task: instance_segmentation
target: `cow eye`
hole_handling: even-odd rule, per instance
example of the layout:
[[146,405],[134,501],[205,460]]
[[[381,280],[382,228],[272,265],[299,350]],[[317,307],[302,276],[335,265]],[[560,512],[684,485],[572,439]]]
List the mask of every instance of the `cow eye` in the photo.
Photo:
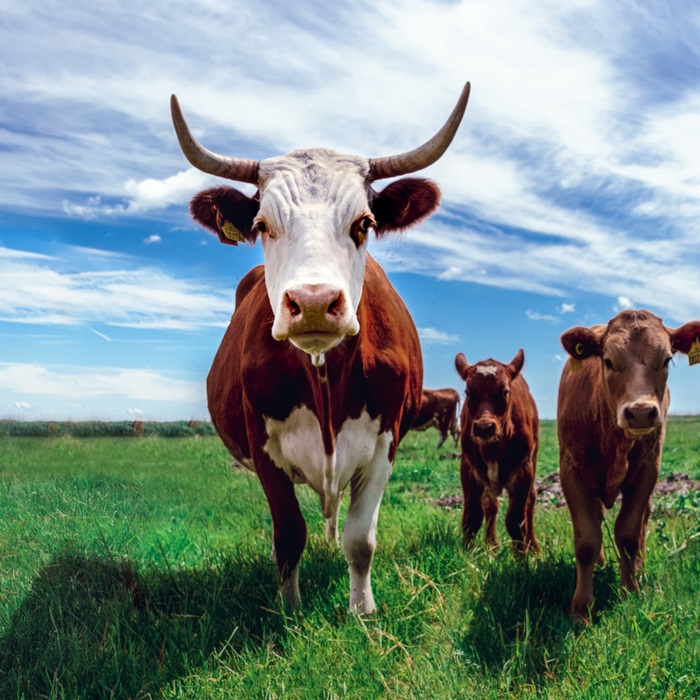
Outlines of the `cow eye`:
[[663,366],[666,368],[668,367],[673,358],[673,356],[669,356],[664,362]]
[[610,370],[612,370],[614,367],[612,362],[609,358],[605,358],[604,361],[605,367]]
[[367,237],[370,228],[375,225],[374,219],[371,216],[365,215],[355,221],[351,229],[351,238],[358,247],[364,243]]
[[255,227],[257,228],[258,233],[263,234],[267,233],[268,229],[267,225],[264,220],[259,220],[255,223]]

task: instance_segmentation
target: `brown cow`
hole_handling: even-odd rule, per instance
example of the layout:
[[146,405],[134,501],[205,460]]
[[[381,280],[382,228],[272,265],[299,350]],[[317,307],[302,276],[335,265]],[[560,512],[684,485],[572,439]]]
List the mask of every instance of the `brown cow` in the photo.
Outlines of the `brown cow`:
[[412,427],[413,430],[423,431],[433,427],[437,428],[440,434],[440,438],[437,445],[438,450],[450,434],[453,438],[455,446],[458,446],[459,434],[458,418],[459,395],[454,389],[446,388],[434,390],[423,388],[421,407]]
[[561,483],[572,520],[577,571],[576,589],[571,602],[571,612],[578,619],[587,620],[594,601],[592,584],[594,565],[603,558],[601,526],[605,511],[613,506],[618,494],[622,493],[622,505],[615,524],[615,538],[621,562],[620,588],[629,591],[638,590],[637,574],[645,555],[646,526],[651,506],[650,498],[658,477],[669,401],[667,382],[668,366],[675,352],[688,353],[694,338],[700,337],[700,322],[694,321],[674,330],[666,327],[660,319],[647,310],[624,310],[606,325],[572,328],[561,336],[562,344],[570,356],[563,369],[559,390],[557,427],[560,450]]
[[435,184],[416,178],[397,179],[381,191],[373,190],[372,182],[426,168],[440,157],[455,135],[468,101],[468,83],[448,121],[430,141],[413,151],[385,158],[348,157],[327,149],[296,150],[285,156],[256,161],[219,156],[203,148],[191,135],[174,96],[172,102],[173,117],[181,147],[191,163],[205,172],[257,185],[258,191],[251,198],[232,188],[218,188],[199,193],[190,204],[193,217],[227,244],[261,237],[265,264],[250,271],[237,286],[235,311],[207,379],[209,413],[218,432],[234,459],[257,472],[268,501],[273,522],[273,538],[283,600],[292,608],[300,605],[298,566],[306,541],[306,526],[294,490],[295,481],[306,483],[319,494],[328,538],[336,538],[339,506],[345,489],[350,484],[351,498],[341,539],[350,574],[350,609],[366,614],[376,610],[370,577],[379,507],[401,437],[408,431],[421,404],[422,360],[417,331],[404,304],[379,265],[366,252],[370,227],[379,235],[409,227],[436,209],[440,194]]
[[508,495],[509,504],[506,516],[506,528],[513,542],[515,553],[523,554],[530,550],[539,551],[539,545],[535,537],[533,519],[536,498],[535,479],[539,438],[539,423],[536,405],[521,371],[524,363],[524,352],[522,348],[507,366],[490,358],[470,366],[462,352],[455,357],[456,370],[466,382],[466,395],[461,416],[461,478],[464,496],[464,510],[462,522],[463,539],[466,546],[472,543],[486,514],[485,539],[488,545],[497,546],[496,522],[499,506],[498,498],[504,487]]

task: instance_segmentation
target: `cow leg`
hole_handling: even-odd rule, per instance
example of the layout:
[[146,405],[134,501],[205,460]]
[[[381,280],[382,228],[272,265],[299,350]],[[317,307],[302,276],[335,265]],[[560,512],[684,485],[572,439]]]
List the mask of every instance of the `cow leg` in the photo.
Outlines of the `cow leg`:
[[335,543],[336,545],[339,543],[338,530],[339,514],[342,501],[342,492],[338,499],[333,513],[330,517],[326,519],[325,528],[325,534],[327,544]]
[[367,467],[354,475],[351,481],[351,495],[342,535],[342,546],[349,569],[350,583],[350,598],[349,609],[360,614],[370,614],[376,611],[376,607],[371,586],[371,565],[376,545],[376,528],[381,500],[392,469],[392,463],[389,457],[389,449],[393,440],[393,435],[385,433],[379,436],[374,457]]
[[651,507],[650,499],[648,495],[644,498],[644,494],[636,494],[632,497],[628,494],[623,496],[621,508],[615,524],[615,539],[620,555],[620,587],[622,591],[639,591],[638,575],[645,556],[647,523]]
[[583,621],[588,621],[590,610],[594,602],[593,589],[593,571],[600,554],[602,545],[602,530],[603,510],[602,503],[588,487],[577,479],[569,470],[561,470],[561,483],[572,520],[574,532],[574,546],[577,572],[576,587],[571,603],[571,612],[574,617]]
[[530,548],[536,552],[539,551],[539,545],[534,535],[533,518],[536,495],[533,485],[533,481],[528,472],[525,476],[519,479],[512,489],[508,491],[509,503],[506,518],[506,528],[512,540],[515,554],[524,555]]
[[447,433],[441,430],[440,433],[440,438],[437,445],[437,449],[438,449],[443,445],[447,438]]
[[499,542],[496,529],[497,523],[497,518],[499,510],[499,503],[498,496],[495,492],[488,488],[484,488],[482,494],[482,506],[485,516],[485,541],[487,545],[495,548],[499,546]]
[[282,470],[277,468],[267,459],[259,473],[261,482],[268,501],[273,522],[273,547],[272,554],[277,562],[281,592],[285,605],[291,609],[297,609],[301,607],[298,564],[306,543],[306,525],[297,501],[293,483]]
[[461,470],[461,477],[463,492],[464,507],[462,521],[462,526],[463,546],[468,547],[472,544],[481,525],[483,520],[483,509],[481,503],[481,497],[483,488],[475,479],[472,471],[468,463],[463,460]]

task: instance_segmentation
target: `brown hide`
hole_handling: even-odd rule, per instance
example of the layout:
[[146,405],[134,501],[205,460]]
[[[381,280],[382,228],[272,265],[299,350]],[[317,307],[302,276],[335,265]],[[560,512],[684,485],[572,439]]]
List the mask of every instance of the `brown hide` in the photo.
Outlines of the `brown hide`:
[[524,359],[522,349],[510,364],[506,365],[491,359],[470,366],[461,352],[456,358],[457,370],[466,382],[466,395],[461,412],[461,478],[464,496],[464,511],[462,521],[463,539],[466,546],[472,544],[485,516],[486,522],[486,543],[492,546],[497,546],[496,521],[499,507],[498,496],[505,488],[509,501],[506,517],[506,528],[513,542],[515,553],[522,554],[530,550],[539,551],[539,545],[535,536],[533,523],[536,494],[534,486],[539,440],[539,420],[536,406],[527,384],[520,372]]
[[562,335],[562,344],[571,357],[564,366],[559,387],[557,422],[560,456],[561,481],[574,528],[574,544],[577,567],[576,589],[571,604],[572,615],[586,621],[593,602],[592,582],[594,563],[603,561],[601,524],[606,508],[612,507],[618,495],[622,494],[622,505],[615,524],[615,539],[620,554],[621,570],[620,587],[626,590],[638,590],[637,575],[645,555],[646,525],[651,506],[650,498],[658,476],[670,397],[666,384],[669,361],[676,350],[688,352],[693,335],[700,335],[700,323],[694,322],[676,330],[666,328],[660,319],[647,311],[625,310],[605,325],[572,328]]
[[312,366],[309,356],[288,343],[274,340],[271,335],[273,315],[265,285],[263,267],[259,266],[250,271],[240,283],[237,307],[214,360],[207,382],[209,411],[217,431],[236,460],[255,468],[267,495],[273,519],[276,556],[282,583],[297,565],[306,542],[306,528],[290,478],[270,460],[263,448],[266,442],[265,419],[285,420],[293,409],[302,405],[314,412],[324,425],[323,385],[329,387],[331,412],[329,424],[336,435],[347,418],[358,418],[363,410],[381,419],[381,432],[390,431],[394,438],[389,457],[393,461],[398,443],[410,427],[420,406],[422,383],[422,356],[415,326],[403,302],[378,264],[367,254],[363,291],[358,312],[360,332],[326,354],[323,372],[327,374],[327,385],[319,381],[319,370]]
[[421,431],[433,427],[437,428],[440,434],[440,438],[436,448],[440,448],[450,434],[457,446],[459,438],[459,431],[457,417],[459,402],[459,395],[454,389],[446,388],[436,390],[424,389],[420,410],[415,419],[412,429]]

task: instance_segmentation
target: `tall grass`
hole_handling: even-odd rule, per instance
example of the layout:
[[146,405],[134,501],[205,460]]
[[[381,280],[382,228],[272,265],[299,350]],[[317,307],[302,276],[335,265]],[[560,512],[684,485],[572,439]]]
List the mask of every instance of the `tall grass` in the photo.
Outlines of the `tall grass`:
[[[608,565],[595,574],[597,613],[588,629],[573,624],[567,611],[575,580],[571,528],[566,509],[537,508],[535,520],[543,555],[516,562],[507,546],[492,552],[479,545],[466,554],[459,544],[459,510],[436,508],[435,499],[459,492],[459,461],[435,450],[433,432],[410,434],[403,444],[381,509],[373,579],[380,612],[367,620],[347,613],[348,579],[342,552],[325,544],[318,498],[306,488],[297,489],[309,527],[309,542],[300,565],[304,615],[284,617],[278,599],[275,568],[269,561],[271,524],[266,502],[255,476],[231,469],[229,456],[216,438],[137,439],[56,437],[41,439],[1,438],[0,449],[0,698],[505,698],[700,698],[700,521],[694,497],[665,499],[652,518],[641,594],[621,599],[617,591],[618,567],[607,535]],[[682,465],[694,476],[700,475],[700,421],[671,421],[663,471]],[[552,422],[543,426],[540,474],[556,469],[556,439]],[[502,541],[507,541],[502,522],[498,526]]]

